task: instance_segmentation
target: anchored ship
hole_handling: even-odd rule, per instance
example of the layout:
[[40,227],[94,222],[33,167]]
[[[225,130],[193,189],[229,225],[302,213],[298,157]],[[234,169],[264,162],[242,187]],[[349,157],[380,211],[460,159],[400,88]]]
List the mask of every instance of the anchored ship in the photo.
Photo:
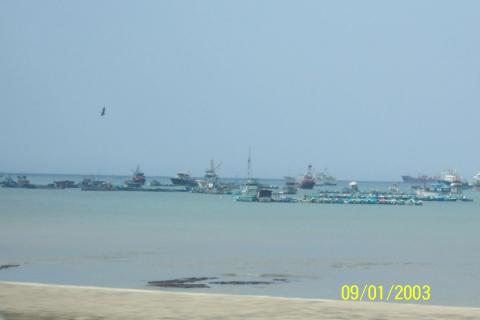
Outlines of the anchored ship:
[[304,175],[299,178],[299,187],[302,189],[313,189],[315,185],[316,181],[313,175],[312,170],[312,165],[308,165],[308,168]]
[[178,172],[175,177],[170,178],[171,182],[175,185],[185,186],[194,187],[198,185],[196,180],[191,177],[188,173],[186,173]]
[[471,185],[458,174],[457,170],[455,170],[449,169],[448,171],[444,172],[438,182],[443,183],[450,186],[455,185],[460,188],[465,189],[471,188]]
[[217,165],[215,165],[214,159],[211,159],[209,168],[206,169],[204,174],[203,179],[197,180],[198,187],[197,191],[201,192],[212,193],[216,193],[223,192],[224,189],[228,189],[228,187],[220,183],[218,175],[217,176],[216,170],[220,167],[221,163]]
[[251,178],[251,152],[249,148],[249,153],[247,165],[247,180],[244,187],[239,195],[235,198],[237,201],[250,202],[256,202],[254,201],[263,202],[272,202],[272,190],[263,186],[255,179]]
[[29,189],[36,188],[36,186],[30,183],[30,179],[29,181],[26,176],[22,176],[18,175],[16,181],[8,175],[3,182],[0,184],[4,187],[9,188],[27,188]]
[[338,183],[336,183],[336,178],[332,176],[327,173],[327,169],[324,170],[324,171],[316,175],[316,184],[320,186],[334,186]]
[[441,183],[449,186],[453,184],[459,185],[462,189],[466,189],[471,188],[471,185],[458,174],[456,170],[450,169],[440,175],[442,176],[436,176],[432,177],[424,175],[419,175],[418,177],[406,176],[402,176],[403,182],[408,183],[422,184],[424,185],[434,183]]
[[78,188],[79,186],[74,181],[70,180],[63,180],[59,181],[54,181],[54,184],[56,188],[61,189],[74,188]]
[[128,180],[124,183],[129,187],[133,187],[137,188],[142,187],[145,183],[146,179],[144,174],[140,169],[139,165],[137,165],[137,167],[133,174],[133,175],[131,180]]
[[285,194],[297,194],[297,189],[298,191],[297,184],[294,177],[286,176],[285,177],[285,184],[280,193]]
[[116,191],[117,189],[116,187],[112,185],[112,183],[104,181],[96,180],[95,177],[91,176],[92,177],[85,177],[79,185],[82,191]]
[[216,173],[216,169],[218,169],[220,167],[221,163],[215,166],[214,159],[211,159],[210,162],[210,166],[209,168],[205,170],[204,177],[205,180],[211,182],[216,182],[219,178],[217,174]]
[[240,195],[236,197],[236,200],[239,201],[250,202],[257,201],[257,193],[259,190],[259,184],[257,180],[251,178],[251,152],[249,148],[249,154],[247,164],[247,180],[243,189],[242,190]]
[[441,178],[439,177],[432,177],[425,175],[419,175],[416,177],[414,177],[407,175],[403,176],[402,177],[403,182],[408,183],[424,183],[422,184],[428,183],[432,183],[436,182]]

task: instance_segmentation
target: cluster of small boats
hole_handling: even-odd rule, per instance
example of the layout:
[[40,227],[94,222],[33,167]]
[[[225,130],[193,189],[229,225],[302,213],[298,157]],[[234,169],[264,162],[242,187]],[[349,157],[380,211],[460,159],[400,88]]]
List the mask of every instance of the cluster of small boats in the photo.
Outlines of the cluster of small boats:
[[177,173],[175,177],[169,178],[174,186],[180,186],[184,187],[193,192],[200,193],[223,194],[227,194],[231,193],[234,189],[238,188],[238,185],[234,183],[229,183],[220,180],[219,176],[217,175],[216,171],[220,166],[220,164],[216,165],[214,159],[211,159],[209,167],[206,169],[202,178],[198,179],[191,177],[188,173],[184,172]]
[[[332,176],[327,174],[326,170],[316,175],[313,172],[312,165],[308,165],[306,172],[297,179],[289,176],[285,177],[286,183],[283,192],[285,194],[296,194],[298,189],[303,189],[310,190],[317,186],[332,186],[336,185],[336,179]],[[173,185],[189,187],[195,190],[205,190],[213,192],[219,189],[225,189],[225,185],[219,185],[219,179],[215,169],[218,169],[219,165],[215,166],[213,158],[210,162],[210,167],[205,172],[203,179],[195,179],[186,172],[178,172],[175,177],[170,178]],[[236,185],[229,185],[230,189]],[[252,158],[249,155],[249,164]]]
[[[401,205],[423,205],[423,201],[474,201],[461,195],[463,189],[461,185],[453,183],[449,185],[445,183],[439,183],[444,187],[438,190],[433,190],[426,187],[422,189],[418,189],[415,193],[402,193],[396,185],[392,186],[388,191],[377,191],[363,192],[359,190],[358,182],[354,181],[350,182],[348,188],[341,191],[326,191],[320,190],[316,193],[312,194],[303,194],[303,197],[297,198],[285,195],[292,195],[297,193],[297,187],[305,189],[313,189],[315,183],[315,179],[312,173],[312,167],[310,164],[305,174],[297,183],[293,177],[285,177],[285,187],[279,192],[274,192],[269,188],[260,184],[254,179],[250,178],[251,158],[249,152],[248,165],[248,177],[245,186],[239,194],[234,195],[235,201],[248,202],[302,202],[332,204],[358,204]],[[426,192],[431,192],[431,194],[426,194]]]
[[467,197],[462,194],[461,189],[453,190],[446,186],[433,192],[433,187],[428,187],[424,190],[418,190],[414,193],[408,192],[400,192],[399,188],[394,185],[386,191],[360,191],[357,181],[349,182],[349,187],[342,190],[335,190],[331,191],[319,190],[315,193],[306,193],[301,197],[288,197],[279,192],[272,192],[251,183],[247,183],[248,193],[245,188],[240,194],[234,196],[235,201],[250,202],[295,202],[310,203],[333,204],[354,204],[387,205],[412,205],[419,206],[423,205],[424,201],[458,201],[469,202],[474,200]]
[[437,183],[449,185],[454,185],[463,189],[469,189],[475,187],[480,187],[480,172],[474,175],[471,183],[467,180],[462,177],[457,171],[458,170],[450,169],[437,176],[419,175],[415,177],[407,175],[402,176],[403,182],[413,184],[420,185],[424,185],[433,183]]
[[434,177],[421,176],[414,178],[406,176],[402,177],[406,183],[417,183],[421,181],[423,185],[412,185],[416,192],[404,193],[395,185],[386,191],[360,191],[357,181],[350,182],[347,189],[329,191],[319,188],[317,192],[309,193],[302,192],[301,196],[295,197],[300,189],[311,190],[316,186],[336,186],[336,179],[325,172],[314,175],[312,165],[308,165],[305,174],[296,179],[290,176],[285,177],[285,183],[283,187],[262,184],[258,180],[251,177],[251,156],[249,151],[247,179],[242,187],[238,182],[234,183],[221,180],[216,172],[220,165],[215,165],[213,158],[201,179],[196,179],[185,172],[177,173],[175,177],[170,178],[171,184],[162,184],[156,180],[151,180],[147,186],[145,175],[138,166],[131,177],[121,185],[115,185],[108,181],[97,180],[93,177],[86,177],[79,183],[69,180],[55,181],[51,184],[43,185],[32,184],[25,175],[19,175],[16,180],[8,176],[0,183],[2,187],[11,188],[42,189],[58,189],[79,188],[84,191],[154,191],[187,192],[217,194],[232,194],[235,201],[248,202],[292,202],[338,204],[422,205],[424,201],[474,201],[462,195],[462,191],[472,186],[480,186],[480,173],[475,174],[472,185],[465,181],[454,171],[450,171],[441,177]]
[[1,186],[7,188],[13,188],[36,189],[60,189],[77,188],[80,186],[73,181],[67,180],[55,181],[52,183],[46,185],[36,184],[32,184],[28,178],[24,175],[19,175],[16,180],[9,176],[8,176],[2,181],[0,183]]
[[375,204],[384,205],[423,205],[423,201],[417,200],[414,196],[408,195],[395,195],[389,194],[367,193],[342,193],[338,194],[332,193],[324,193],[313,196],[306,196],[301,201],[306,202],[332,204],[366,204],[377,205]]
[[2,186],[5,187],[16,188],[14,187],[23,188],[35,188],[36,186],[30,183],[30,179],[29,181],[26,176],[22,176],[18,175],[16,180],[9,176],[6,177],[2,183]]

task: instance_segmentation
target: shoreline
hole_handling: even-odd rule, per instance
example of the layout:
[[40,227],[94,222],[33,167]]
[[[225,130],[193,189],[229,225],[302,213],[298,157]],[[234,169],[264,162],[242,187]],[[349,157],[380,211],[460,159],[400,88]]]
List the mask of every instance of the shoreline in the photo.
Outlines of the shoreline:
[[41,319],[176,319],[270,319],[274,318],[281,319],[399,319],[465,319],[480,318],[480,308],[432,305],[376,302],[356,302],[321,299],[312,299],[260,296],[158,291],[138,289],[127,289],[85,286],[61,285],[0,281],[0,320]]

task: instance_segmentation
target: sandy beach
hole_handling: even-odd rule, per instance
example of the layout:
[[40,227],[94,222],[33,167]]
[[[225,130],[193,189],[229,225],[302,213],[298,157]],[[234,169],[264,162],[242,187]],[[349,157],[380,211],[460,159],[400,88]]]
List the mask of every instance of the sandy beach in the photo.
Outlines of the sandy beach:
[[310,319],[480,319],[480,308],[469,308],[438,306],[403,304],[371,303],[364,302],[360,303],[325,300],[317,300],[254,296],[163,292],[159,291],[54,285],[27,283],[0,282],[0,320],[36,319],[165,319]]

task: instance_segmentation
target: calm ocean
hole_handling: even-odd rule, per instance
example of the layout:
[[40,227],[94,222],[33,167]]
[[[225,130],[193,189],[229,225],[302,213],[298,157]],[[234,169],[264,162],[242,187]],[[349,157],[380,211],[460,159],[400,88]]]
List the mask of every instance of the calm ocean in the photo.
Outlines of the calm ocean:
[[[340,299],[340,287],[344,284],[429,284],[432,289],[432,304],[461,305],[480,307],[480,192],[468,191],[474,202],[442,203],[426,203],[422,206],[393,206],[274,203],[241,203],[233,201],[231,196],[184,193],[122,192],[83,192],[78,189],[62,190],[37,190],[0,188],[0,264],[19,263],[21,267],[0,270],[0,280],[157,289],[146,286],[147,281],[189,277],[215,277],[227,281],[241,280],[268,281],[278,278],[287,279],[267,285],[215,285],[202,289],[182,289],[191,292],[231,293],[313,298]],[[32,183],[48,183],[59,177],[30,175]],[[387,188],[388,183],[360,183],[360,188]],[[123,181],[122,177],[109,177],[110,181]],[[79,182],[81,176],[70,177]]]

